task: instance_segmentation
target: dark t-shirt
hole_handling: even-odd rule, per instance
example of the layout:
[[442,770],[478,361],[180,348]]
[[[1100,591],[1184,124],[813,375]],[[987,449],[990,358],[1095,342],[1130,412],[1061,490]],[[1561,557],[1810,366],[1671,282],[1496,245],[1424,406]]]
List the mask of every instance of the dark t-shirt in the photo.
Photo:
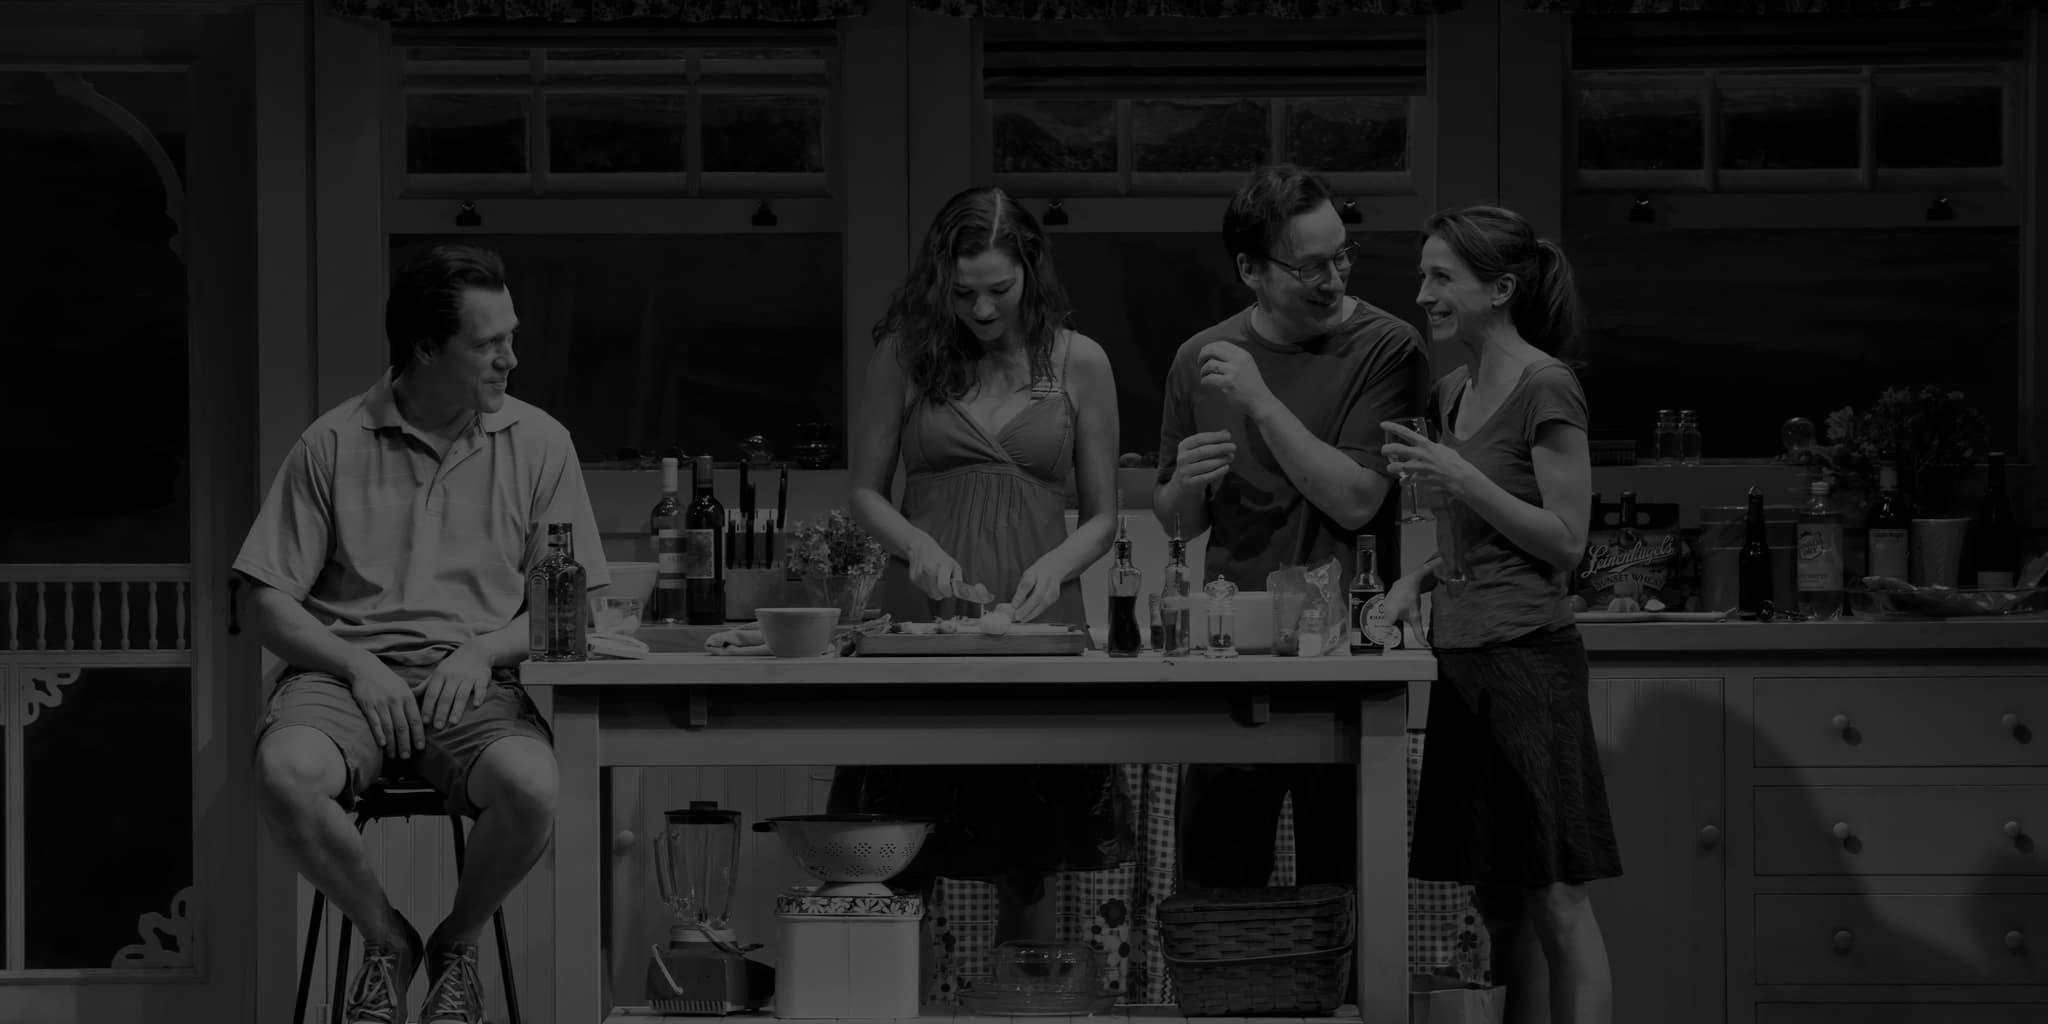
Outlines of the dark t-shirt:
[[[1238,446],[1231,470],[1215,482],[1207,508],[1211,525],[1204,569],[1210,580],[1220,573],[1243,590],[1265,591],[1267,573],[1286,565],[1319,565],[1334,555],[1341,561],[1345,583],[1355,571],[1355,531],[1347,530],[1304,498],[1251,422],[1213,390],[1200,384],[1199,352],[1212,341],[1230,341],[1248,350],[1272,393],[1297,416],[1314,436],[1338,448],[1359,465],[1384,474],[1380,420],[1423,413],[1430,383],[1427,360],[1416,331],[1409,324],[1359,299],[1352,315],[1332,333],[1295,345],[1268,340],[1254,332],[1250,307],[1183,342],[1169,367],[1164,396],[1158,483],[1171,479],[1180,441],[1190,434],[1227,429]],[[1382,579],[1398,561],[1395,522],[1399,503],[1393,489],[1364,529],[1377,536]]]
[[[1461,514],[1437,515],[1436,532],[1439,552],[1461,551],[1469,581],[1452,586],[1444,585],[1450,566],[1440,563],[1430,619],[1432,646],[1444,649],[1469,649],[1508,641],[1538,630],[1569,625],[1575,620],[1568,604],[1568,578],[1573,565],[1551,565],[1513,543],[1482,517],[1460,507]],[[1485,476],[1518,500],[1541,507],[1544,502],[1533,461],[1533,450],[1544,426],[1555,421],[1584,430],[1588,422],[1587,403],[1575,374],[1561,361],[1546,359],[1529,364],[1500,406],[1466,438],[1452,432],[1469,377],[1469,368],[1459,367],[1437,384],[1430,399],[1430,415],[1437,419],[1440,439]]]

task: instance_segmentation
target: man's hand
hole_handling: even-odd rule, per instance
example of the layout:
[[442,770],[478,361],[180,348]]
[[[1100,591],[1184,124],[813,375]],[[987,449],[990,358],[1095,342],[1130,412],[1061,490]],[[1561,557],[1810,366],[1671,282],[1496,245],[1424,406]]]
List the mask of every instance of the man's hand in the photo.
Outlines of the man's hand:
[[1179,441],[1175,457],[1174,474],[1184,493],[1203,494],[1202,488],[1228,473],[1233,460],[1236,446],[1228,431],[1209,431],[1191,434]]
[[1252,355],[1242,347],[1226,340],[1206,344],[1199,352],[1200,382],[1221,394],[1233,407],[1248,416],[1254,415],[1274,399]]
[[423,749],[425,737],[420,711],[409,686],[382,661],[371,657],[354,673],[350,685],[351,692],[368,722],[375,742],[393,759],[406,759],[415,750]]
[[437,665],[426,681],[419,704],[421,717],[437,730],[459,722],[466,709],[480,706],[486,697],[492,671],[491,657],[476,644],[466,644],[450,654]]

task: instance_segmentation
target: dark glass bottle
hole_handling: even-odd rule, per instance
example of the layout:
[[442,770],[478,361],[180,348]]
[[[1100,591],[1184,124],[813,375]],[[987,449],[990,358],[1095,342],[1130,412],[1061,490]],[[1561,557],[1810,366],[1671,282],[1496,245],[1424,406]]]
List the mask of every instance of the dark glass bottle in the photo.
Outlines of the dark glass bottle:
[[1911,509],[1900,487],[1897,465],[1887,458],[1880,465],[1878,498],[1867,517],[1867,574],[1874,577],[1887,577],[1903,581],[1909,579],[1909,557]]
[[1766,604],[1771,602],[1774,589],[1772,558],[1768,537],[1763,493],[1755,486],[1748,491],[1743,544],[1738,555],[1738,602],[1741,613],[1748,615],[1759,615]]
[[694,498],[685,516],[685,591],[687,621],[691,624],[721,624],[725,621],[723,540],[724,510],[714,495],[714,469],[711,455],[699,455],[694,462]]
[[1988,478],[1980,514],[1970,543],[1976,567],[1976,585],[1980,588],[2009,588],[2014,587],[2020,560],[2018,532],[2006,486],[2005,453],[1995,451],[1988,454]]
[[1137,619],[1136,604],[1142,585],[1142,574],[1133,564],[1131,542],[1119,516],[1119,533],[1114,543],[1114,563],[1109,571],[1109,630],[1107,652],[1111,657],[1135,657],[1142,648],[1142,637]]

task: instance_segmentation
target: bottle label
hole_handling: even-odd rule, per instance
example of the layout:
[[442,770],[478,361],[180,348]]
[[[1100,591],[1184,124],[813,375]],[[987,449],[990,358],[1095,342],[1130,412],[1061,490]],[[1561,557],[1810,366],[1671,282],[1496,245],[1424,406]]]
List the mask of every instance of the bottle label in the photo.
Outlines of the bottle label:
[[1833,591],[1843,587],[1843,570],[1841,544],[1841,527],[1835,524],[1806,523],[1798,525],[1796,578],[1798,591]]
[[1352,610],[1353,625],[1363,644],[1393,649],[1402,647],[1402,635],[1398,624],[1392,618],[1385,606],[1385,596],[1383,592],[1375,592],[1361,601],[1354,600]]
[[662,589],[682,589],[685,573],[685,547],[680,531],[673,528],[664,528],[657,533],[657,563],[658,567],[657,586]]
[[707,580],[717,578],[717,551],[718,531],[714,529],[690,529],[684,531],[683,564],[683,574],[686,579]]
[[1868,534],[1868,570],[1870,575],[1904,580],[1908,579],[1909,549],[1908,531],[1904,529],[1886,528],[1871,528]]

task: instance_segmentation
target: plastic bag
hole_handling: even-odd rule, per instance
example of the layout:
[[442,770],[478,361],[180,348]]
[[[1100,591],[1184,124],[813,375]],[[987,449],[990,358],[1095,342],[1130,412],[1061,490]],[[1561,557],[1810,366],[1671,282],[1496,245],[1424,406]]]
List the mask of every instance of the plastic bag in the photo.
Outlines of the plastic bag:
[[1348,599],[1340,562],[1334,557],[1315,567],[1287,566],[1269,573],[1266,581],[1273,615],[1273,654],[1281,656],[1299,656],[1299,625],[1303,610],[1318,606],[1323,611],[1323,656],[1344,649],[1347,644]]

